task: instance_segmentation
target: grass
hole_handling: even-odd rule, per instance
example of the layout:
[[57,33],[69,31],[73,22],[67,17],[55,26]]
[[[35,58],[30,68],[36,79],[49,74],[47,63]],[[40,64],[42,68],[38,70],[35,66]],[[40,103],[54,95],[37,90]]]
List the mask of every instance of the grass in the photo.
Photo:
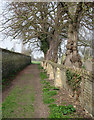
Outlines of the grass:
[[40,64],[42,62],[40,61],[33,61],[30,63],[35,64]]
[[[46,72],[44,71],[45,72],[40,72],[40,74],[41,82],[43,86],[43,91],[42,89],[43,93],[43,100],[44,104],[49,104],[54,102],[55,100],[55,99],[51,97],[53,96],[58,93],[56,92],[58,91],[51,91],[51,89],[50,82],[46,81],[45,79],[49,78],[48,77]],[[41,68],[40,66],[39,68]]]
[[40,77],[42,81],[44,84],[48,84],[49,83],[45,80],[43,80],[49,77],[47,76],[46,72],[41,72],[40,75]]
[[52,98],[50,98],[46,97],[48,96],[43,95],[43,100],[44,104],[49,104],[54,102],[56,100]]
[[57,94],[57,91],[46,91],[45,93],[44,91],[44,95],[48,96],[49,97],[53,96]]
[[[64,104],[59,106],[56,104],[55,103],[56,99],[55,99],[52,97],[58,94],[58,92],[59,88],[54,87],[56,86],[51,86],[49,81],[47,81],[47,79],[48,77],[46,72],[44,71],[45,72],[40,72],[41,83],[43,87],[42,92],[43,90],[43,100],[44,104],[48,104],[49,109],[50,109],[49,113],[49,117],[47,117],[51,119],[52,118],[56,119],[54,118],[58,119],[56,118],[72,118],[70,116],[76,111],[74,107],[71,105],[67,105],[69,106],[64,105],[65,103]],[[41,69],[41,65],[39,68]]]
[[55,104],[51,104],[50,106],[49,104],[50,112],[51,110],[49,117],[50,118],[69,118],[69,116],[67,116],[74,112],[76,111],[74,107],[72,105],[64,106],[58,106]]
[[[23,86],[25,87],[21,88],[18,86],[15,87],[10,94],[5,100],[2,104],[2,117],[5,118],[20,118],[24,117],[25,118],[29,116],[32,117],[32,113],[34,112],[33,104],[32,104],[34,101],[34,94],[33,89],[32,87],[27,85],[28,86]],[[27,88],[28,89],[31,91],[27,93],[29,94],[26,94],[24,93]],[[31,93],[32,91],[32,95]]]

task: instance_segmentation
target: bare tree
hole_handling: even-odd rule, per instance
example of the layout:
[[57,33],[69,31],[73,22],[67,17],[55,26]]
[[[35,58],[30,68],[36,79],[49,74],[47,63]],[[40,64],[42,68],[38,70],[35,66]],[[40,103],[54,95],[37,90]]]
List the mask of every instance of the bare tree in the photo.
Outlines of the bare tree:
[[[68,39],[67,44],[66,48],[67,46],[66,58],[64,62],[65,65],[69,66],[73,66],[73,65],[77,67],[81,67],[82,64],[80,56],[78,53],[78,34],[80,26],[82,26],[82,25],[88,28],[88,29],[92,29],[93,27],[92,21],[93,15],[92,13],[93,9],[93,4],[91,3],[78,2],[70,3],[66,3],[64,2],[60,4],[60,8],[61,7],[63,12],[65,11],[67,13],[68,17]],[[83,41],[84,40],[80,41],[83,42]]]
[[62,19],[61,21],[61,17],[59,11],[58,3],[52,3],[54,2],[48,3],[43,2],[41,3],[12,3],[8,5],[8,9],[7,11],[12,14],[9,16],[6,15],[4,11],[4,18],[6,18],[5,22],[3,23],[3,27],[6,35],[11,36],[14,38],[16,38],[20,37],[23,41],[23,43],[28,43],[26,42],[33,43],[37,43],[38,47],[44,52],[45,57],[48,61],[48,59],[55,61],[53,62],[57,62],[57,53],[59,44],[62,42],[62,37],[67,37],[66,35],[66,31],[64,27],[66,23],[63,23]]
[[[81,59],[78,53],[78,42],[79,40],[81,44],[83,41],[82,39],[81,42],[78,38],[79,29],[81,25],[82,25],[88,28],[88,29],[92,29],[92,15],[93,7],[91,3],[87,3],[79,2],[81,3],[74,2],[76,3],[58,2],[49,2],[51,3],[45,2],[37,2],[39,3],[32,2],[26,3],[28,2],[22,2],[20,3],[15,2],[8,4],[7,8],[3,15],[5,19],[3,23],[3,30],[7,36],[10,36],[14,38],[18,38],[22,39],[23,43],[31,43],[36,44],[36,47],[34,49],[38,48],[44,52],[45,59],[47,60],[51,60],[55,62],[57,62],[57,58],[58,58],[57,54],[58,52],[58,48],[60,45],[62,41],[62,38],[68,38],[67,45],[67,49],[65,62],[64,64],[69,66],[73,66],[81,67]],[[86,20],[90,19],[89,22]],[[10,15],[7,14],[10,13]]]

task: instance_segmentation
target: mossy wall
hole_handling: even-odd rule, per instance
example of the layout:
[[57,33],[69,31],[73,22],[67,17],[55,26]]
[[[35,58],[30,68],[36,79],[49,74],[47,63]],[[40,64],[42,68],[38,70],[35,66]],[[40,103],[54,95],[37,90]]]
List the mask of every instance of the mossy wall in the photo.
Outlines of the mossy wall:
[[4,79],[8,77],[12,74],[17,72],[21,70],[25,67],[31,63],[31,57],[29,56],[27,56],[23,54],[12,52],[8,50],[2,49],[0,51],[2,50],[2,79]]

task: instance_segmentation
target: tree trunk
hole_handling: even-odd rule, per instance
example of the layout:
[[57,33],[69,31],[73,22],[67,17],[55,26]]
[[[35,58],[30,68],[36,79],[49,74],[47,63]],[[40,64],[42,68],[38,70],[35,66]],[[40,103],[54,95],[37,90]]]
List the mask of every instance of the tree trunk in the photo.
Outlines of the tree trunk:
[[58,52],[58,44],[56,43],[54,43],[53,50],[52,61],[56,63],[57,63],[58,59],[58,54],[57,56]]
[[44,60],[46,60],[46,54],[44,54]]
[[46,60],[50,60],[56,63],[58,59],[57,52],[58,54],[58,44],[56,44],[56,42],[52,40],[50,43],[50,46],[47,52],[46,56]]
[[52,56],[53,43],[53,41],[51,41],[49,46],[50,46],[46,54],[46,60],[51,60]]
[[69,24],[68,35],[68,39],[66,48],[67,48],[66,54],[66,58],[64,62],[65,65],[68,66],[73,67],[71,66],[80,67],[82,66],[81,58],[79,54],[78,55],[77,43],[77,39],[78,41],[77,36],[77,30],[75,25],[71,24]]

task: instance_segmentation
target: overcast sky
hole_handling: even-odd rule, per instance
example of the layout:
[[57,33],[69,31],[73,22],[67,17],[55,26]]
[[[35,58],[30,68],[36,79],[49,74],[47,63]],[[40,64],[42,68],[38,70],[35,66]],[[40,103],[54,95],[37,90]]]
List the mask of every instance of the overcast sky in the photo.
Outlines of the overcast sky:
[[[21,40],[17,40],[19,39],[13,40],[11,41],[10,37],[9,37],[4,40],[3,39],[4,36],[3,36],[1,32],[0,33],[0,47],[6,49],[11,50],[13,47],[15,50],[15,52],[20,52],[21,53],[22,48],[22,44]],[[33,54],[35,58],[43,56],[43,53],[40,51],[34,51]],[[0,0],[0,4],[1,2],[0,7],[0,14],[2,13],[2,8],[6,7],[5,6],[5,2],[2,0]],[[2,15],[0,15],[0,20],[1,21],[2,19]],[[0,23],[0,27],[1,26],[1,22]],[[0,28],[1,31],[1,27]]]
[[[22,47],[22,43],[20,39],[18,40],[12,40],[11,42],[11,39],[9,37],[4,40],[3,39],[4,35],[3,37],[2,33],[0,33],[0,47],[3,48],[10,50],[13,48],[15,49],[15,52],[20,52],[21,54]],[[39,51],[33,51],[33,54],[35,58],[43,56],[43,52]],[[5,6],[5,2],[2,0],[0,0],[0,4],[1,2],[0,7],[0,14],[2,13],[2,8],[6,7]],[[62,45],[62,49],[64,50],[64,45]],[[0,16],[0,21],[1,21],[2,17],[1,18],[1,14]],[[0,22],[0,27],[1,26],[1,22]],[[1,28],[0,29],[1,31]]]
[[[15,40],[11,41],[10,38],[5,38],[7,39],[3,40],[4,35],[3,37],[2,32],[0,32],[0,46],[1,48],[5,48],[6,50],[6,48],[10,50],[11,50],[11,48],[15,47],[15,49],[17,52],[21,52],[21,42],[19,40]],[[4,5],[5,2],[0,0],[0,4],[1,2],[0,7],[0,21],[2,20],[2,14],[1,16],[2,10],[2,8],[6,7]],[[1,23],[1,21],[0,24],[0,31],[1,29],[1,25],[2,27]],[[15,45],[15,43],[16,43],[16,44]]]

